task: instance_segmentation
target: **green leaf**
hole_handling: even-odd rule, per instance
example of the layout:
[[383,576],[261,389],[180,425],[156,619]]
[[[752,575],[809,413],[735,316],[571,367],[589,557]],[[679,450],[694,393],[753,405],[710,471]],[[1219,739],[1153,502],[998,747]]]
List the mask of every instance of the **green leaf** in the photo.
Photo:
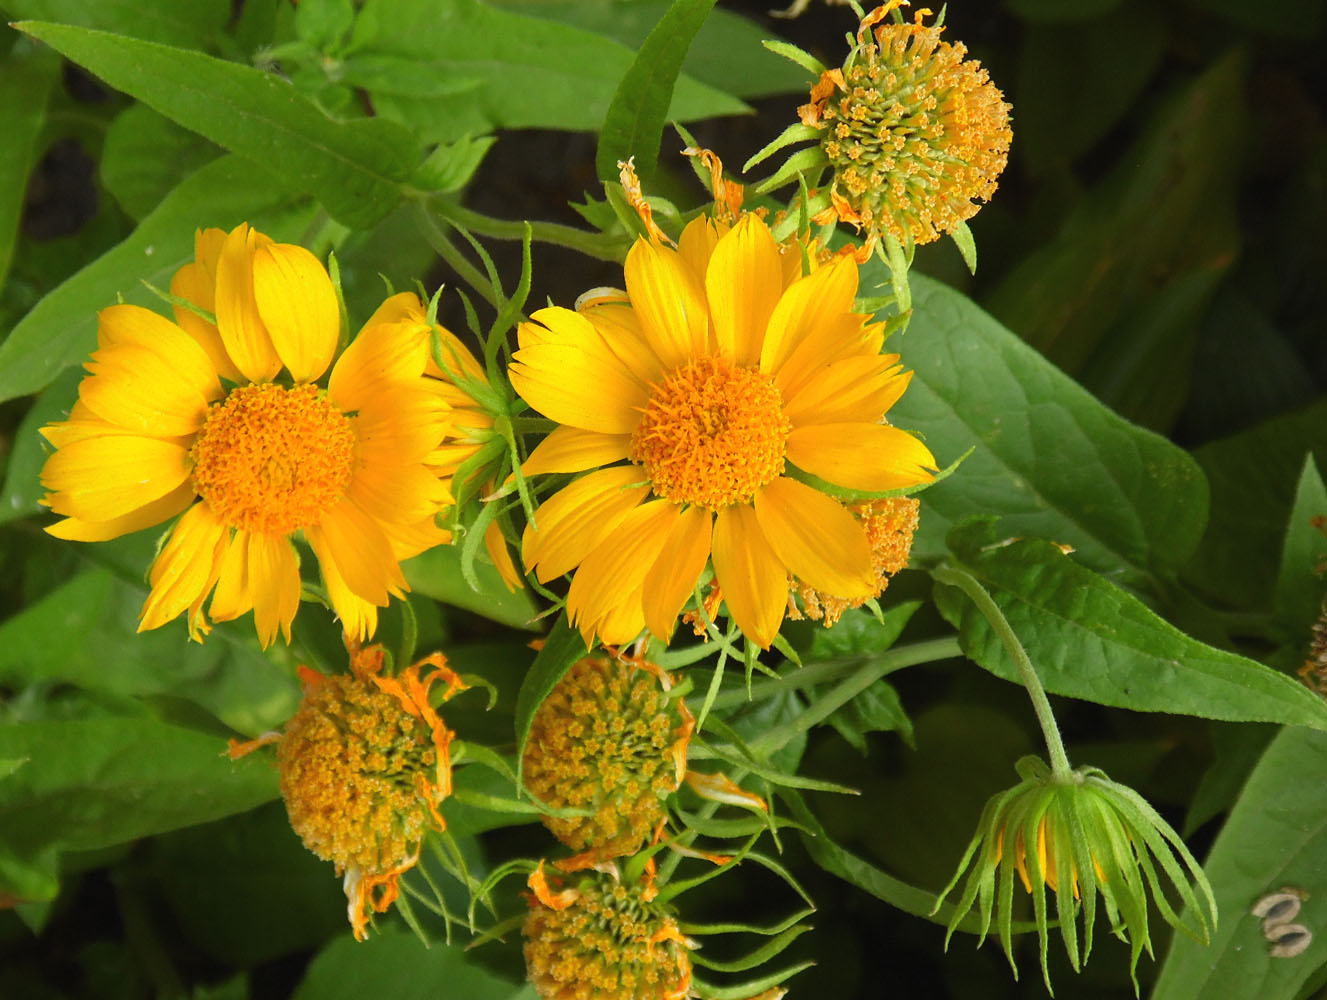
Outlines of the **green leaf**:
[[213,144],[181,127],[144,105],[135,103],[116,116],[107,132],[100,165],[101,178],[105,186],[129,215],[140,220],[149,215],[176,186],[197,169],[218,156],[220,152]]
[[289,184],[315,195],[332,216],[350,228],[366,228],[383,217],[402,200],[401,185],[417,165],[416,141],[407,129],[381,118],[335,121],[276,75],[192,51],[64,25],[22,22],[18,27],[169,118],[278,173]]
[[40,857],[44,852],[97,849],[250,809],[277,795],[276,775],[265,760],[253,758],[231,763],[224,758],[224,743],[218,737],[144,718],[112,717],[69,721],[19,723],[0,728],[0,758],[23,757],[35,762],[0,782],[0,849],[19,858]]
[[637,174],[644,183],[653,175],[658,160],[661,138],[674,88],[684,58],[693,39],[714,6],[715,0],[675,0],[642,44],[635,59],[619,84],[603,124],[596,157],[596,169],[601,182],[617,182],[619,175],[618,163],[634,157]]
[[[1125,591],[1085,567],[1051,543],[1035,539],[1009,539],[1003,525],[984,518],[951,532],[950,543],[963,567],[980,580],[1000,606],[1049,691],[1110,706],[1234,721],[1267,721],[1327,729],[1327,704],[1299,683],[1252,660],[1205,645],[1174,628]],[[938,587],[935,595],[940,612],[960,630],[960,643],[971,659],[998,676],[1017,682],[1018,674],[998,637],[968,598],[958,588]]]
[[208,48],[225,26],[231,15],[231,0],[189,0],[188,4],[173,0],[97,0],[93,4],[83,0],[5,0],[3,7],[10,21],[28,20],[57,22],[110,32],[162,43],[194,48]]
[[[372,93],[378,113],[409,124],[427,141],[453,141],[465,134],[480,134],[496,128],[547,128],[594,131],[602,125],[616,88],[634,60],[633,50],[599,35],[529,15],[527,6],[519,13],[494,8],[474,0],[367,0],[359,16],[392,25],[392,32],[383,31],[355,55],[392,55],[416,61],[418,75],[431,80],[479,80],[479,89],[451,100]],[[669,115],[681,121],[746,112],[747,106],[731,96],[683,76],[678,79]]]
[[5,283],[22,214],[27,183],[39,151],[38,145],[52,88],[59,77],[59,62],[47,53],[36,51],[20,55],[12,51],[0,64],[0,133],[5,139],[0,145],[0,287]]
[[587,655],[587,648],[579,631],[571,626],[563,613],[557,621],[538,653],[518,692],[514,719],[517,742],[517,759],[523,758],[525,745],[535,713],[553,688],[575,662]]
[[407,581],[413,590],[439,601],[474,612],[490,619],[513,627],[530,630],[538,611],[527,589],[510,591],[495,566],[486,559],[476,559],[474,567],[481,588],[475,592],[463,579],[460,568],[461,550],[457,545],[440,545],[404,562],[403,568]]
[[[944,557],[944,536],[951,525],[976,511],[1000,515],[1010,535],[1040,536],[1074,546],[1080,561],[1129,585],[1144,583],[1151,574],[1170,575],[1190,557],[1206,520],[1207,490],[1201,470],[1189,455],[1171,443],[1118,417],[965,297],[919,274],[911,275],[915,314],[907,334],[890,344],[916,373],[907,391],[889,413],[893,424],[921,433],[941,465],[977,446],[955,475],[920,494],[924,512],[913,548],[913,560],[932,561]],[[869,274],[884,282],[882,267],[865,272],[862,291],[870,289]]]
[[348,935],[332,943],[316,956],[294,994],[294,1000],[362,1000],[366,997],[390,997],[394,1000],[437,1000],[442,997],[455,997],[467,1000],[508,1000],[517,987],[472,963],[463,948],[437,943],[426,949],[413,935],[385,928],[365,942],[357,942]]
[[206,226],[231,228],[246,219],[277,241],[297,240],[313,213],[307,203],[273,181],[271,174],[240,158],[228,155],[198,170],[168,195],[128,238],[57,287],[18,324],[0,347],[0,402],[42,390],[65,368],[81,363],[95,347],[96,311],[114,303],[121,294],[126,302],[159,308],[161,302],[142,282],[166,289],[175,270],[193,260],[195,228]]
[[1309,455],[1305,460],[1285,536],[1275,594],[1275,616],[1282,629],[1284,641],[1298,647],[1306,646],[1310,629],[1322,613],[1325,583],[1322,573],[1327,572],[1327,522],[1317,522],[1325,527],[1315,526],[1314,519],[1327,518],[1327,490],[1313,457]]
[[[1299,990],[1327,960],[1327,934],[1321,933],[1327,909],[1322,874],[1327,865],[1327,784],[1318,779],[1327,767],[1327,734],[1287,727],[1273,741],[1252,773],[1203,866],[1217,898],[1220,920],[1209,947],[1177,934],[1162,969],[1150,1000],[1290,1000],[1303,995]],[[1307,951],[1294,958],[1270,957],[1260,921],[1247,912],[1263,895],[1285,888],[1304,890],[1309,894],[1294,922],[1307,926],[1315,935]]]

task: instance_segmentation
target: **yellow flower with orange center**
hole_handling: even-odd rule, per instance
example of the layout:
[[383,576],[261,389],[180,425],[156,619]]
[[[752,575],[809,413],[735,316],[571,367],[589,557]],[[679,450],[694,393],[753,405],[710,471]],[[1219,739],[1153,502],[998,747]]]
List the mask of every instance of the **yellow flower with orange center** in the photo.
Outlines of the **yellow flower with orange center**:
[[913,23],[895,23],[885,18],[907,0],[890,0],[861,21],[856,44],[844,67],[824,71],[799,115],[804,125],[822,131],[821,148],[834,173],[830,193],[831,206],[816,217],[820,223],[839,219],[873,235],[888,233],[902,244],[925,244],[955,230],[992,197],[1007,160],[1012,135],[1009,125],[1010,107],[978,62],[965,59],[965,45],[940,41],[941,26],[922,24],[923,10]]
[[680,696],[670,695],[671,681],[662,669],[642,661],[618,661],[602,656],[589,656],[575,663],[548,695],[534,715],[523,758],[522,773],[527,788],[546,806],[592,810],[591,815],[575,817],[546,816],[543,821],[559,840],[577,851],[592,852],[598,859],[633,853],[666,818],[664,799],[679,788],[686,772],[687,745],[695,722]]
[[337,358],[341,307],[324,265],[302,247],[276,243],[244,224],[227,233],[214,228],[197,233],[195,259],[172,278],[175,323],[138,305],[115,305],[99,313],[98,342],[69,418],[41,430],[56,449],[41,472],[46,504],[64,519],[46,529],[58,537],[84,541],[107,540],[179,517],[149,571],[151,591],[141,613],[139,630],[155,628],[187,612],[191,637],[200,638],[211,625],[252,611],[264,647],[281,631],[288,641],[302,591],[294,537],[300,533],[317,557],[332,606],[351,635],[366,638],[376,627],[377,609],[408,589],[398,561],[449,538],[433,522],[449,495],[431,463],[447,429],[447,402],[424,383],[429,340],[403,327],[393,307],[381,309]]
[[539,310],[519,330],[520,346],[508,371],[514,388],[532,407],[560,424],[530,455],[525,473],[586,473],[541,504],[522,544],[526,566],[543,582],[574,569],[566,607],[585,638],[625,644],[645,628],[664,639],[710,561],[730,615],[747,636],[766,648],[778,630],[787,604],[791,575],[822,591],[851,599],[870,594],[876,583],[867,531],[839,501],[796,477],[792,467],[845,489],[873,493],[912,487],[932,481],[936,461],[920,440],[884,420],[910,380],[894,354],[882,354],[883,325],[853,310],[859,271],[852,258],[840,257],[804,273],[800,246],[779,247],[764,221],[748,213],[731,226],[699,217],[684,230],[676,250],[641,238],[625,260],[625,294],[592,298],[575,311],[554,307]]
[[531,910],[523,926],[527,975],[541,1000],[683,1000],[691,990],[690,942],[682,933],[666,906],[654,901],[651,884],[629,885],[608,873],[585,873],[571,887],[554,892],[547,883],[541,866],[529,879]]
[[337,875],[344,876],[349,918],[357,938],[365,938],[371,913],[384,912],[397,897],[399,877],[416,863],[422,838],[430,830],[442,830],[445,825],[437,807],[451,792],[450,742],[453,736],[430,703],[429,690],[439,679],[448,685],[444,700],[465,686],[437,653],[390,677],[382,675],[384,655],[381,646],[360,647],[350,642],[350,675],[326,676],[301,667],[305,698],[283,732],[230,748],[234,758],[268,742],[276,741],[281,792],[294,830],[313,853],[335,864]]

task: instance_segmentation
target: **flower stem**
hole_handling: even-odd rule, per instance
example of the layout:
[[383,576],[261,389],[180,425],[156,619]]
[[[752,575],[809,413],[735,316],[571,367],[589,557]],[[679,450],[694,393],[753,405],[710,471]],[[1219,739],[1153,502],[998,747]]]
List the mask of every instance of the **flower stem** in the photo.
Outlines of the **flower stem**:
[[978,580],[966,570],[945,563],[932,571],[933,578],[943,584],[957,587],[965,592],[993,629],[1017,667],[1023,684],[1027,690],[1046,742],[1052,773],[1055,778],[1068,780],[1073,774],[1045,689],[1027,653],[997,604]]
[[[630,239],[624,235],[611,235],[583,230],[560,224],[536,221],[528,223],[533,239],[538,242],[562,246],[599,260],[621,263],[630,245]],[[444,218],[453,221],[474,233],[498,239],[520,240],[524,238],[526,223],[497,219],[463,207],[459,204],[441,200],[434,200],[431,208]]]
[[421,205],[416,213],[421,231],[430,245],[452,268],[457,274],[491,305],[497,307],[498,303],[493,289],[488,281],[463,255],[428,209]]

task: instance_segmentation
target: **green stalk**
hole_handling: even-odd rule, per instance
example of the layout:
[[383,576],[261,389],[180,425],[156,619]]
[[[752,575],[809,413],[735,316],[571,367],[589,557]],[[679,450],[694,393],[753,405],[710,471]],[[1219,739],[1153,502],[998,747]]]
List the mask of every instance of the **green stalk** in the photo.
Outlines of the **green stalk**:
[[[528,223],[532,238],[536,241],[568,248],[595,259],[613,262],[622,262],[630,242],[624,237],[591,232],[560,224],[536,221]],[[498,239],[520,240],[524,238],[527,224],[494,218],[465,208],[458,204],[442,201],[433,201],[433,210],[445,218],[452,220],[474,233]]]

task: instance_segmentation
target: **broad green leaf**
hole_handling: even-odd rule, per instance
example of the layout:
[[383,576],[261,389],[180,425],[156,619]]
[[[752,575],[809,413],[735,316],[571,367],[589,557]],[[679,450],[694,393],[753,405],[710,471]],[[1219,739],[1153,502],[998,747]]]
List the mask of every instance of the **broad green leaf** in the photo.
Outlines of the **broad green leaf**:
[[50,292],[14,329],[0,347],[0,402],[42,390],[64,369],[79,364],[95,349],[97,310],[115,303],[120,295],[127,302],[159,309],[164,305],[142,282],[166,289],[175,270],[193,259],[195,229],[208,226],[232,228],[245,219],[278,241],[298,240],[314,211],[305,200],[279,185],[268,172],[238,157],[228,156],[202,167],[170,193],[127,239]]
[[596,167],[600,181],[614,183],[619,179],[618,163],[634,157],[637,174],[644,183],[653,175],[658,160],[661,138],[674,88],[683,60],[694,37],[713,8],[715,0],[675,0],[642,44],[635,59],[619,84],[602,127],[596,159]]
[[48,53],[30,50],[25,52],[10,52],[0,63],[0,136],[5,137],[0,144],[0,287],[5,283],[22,214],[28,179],[39,152],[38,143],[45,120],[48,98],[59,76],[59,62]]
[[[1321,933],[1327,913],[1327,784],[1319,779],[1327,768],[1327,734],[1286,727],[1270,745],[1246,784],[1203,866],[1217,898],[1220,921],[1208,947],[1176,934],[1150,1000],[1292,1000],[1327,959],[1327,934]],[[1272,957],[1259,920],[1248,912],[1263,895],[1286,888],[1303,890],[1307,895],[1295,920],[1315,934],[1307,951],[1293,958]]]
[[1322,614],[1327,566],[1327,490],[1313,457],[1309,455],[1306,459],[1299,481],[1285,536],[1275,594],[1275,610],[1277,621],[1284,631],[1283,640],[1299,648],[1307,645],[1310,628]]
[[[1231,721],[1268,721],[1327,729],[1327,704],[1301,684],[1254,661],[1201,643],[1174,628],[1127,592],[1083,566],[1053,544],[1042,540],[1010,538],[1004,525],[985,519],[952,531],[949,541],[960,563],[988,589],[1028,653],[1048,691],[1131,710],[1193,715]],[[975,662],[1001,677],[1017,681],[1017,670],[996,634],[968,597],[957,588],[942,586],[935,591],[940,612],[960,630],[960,644]]]
[[102,182],[124,210],[132,217],[140,220],[149,215],[176,186],[196,170],[219,155],[220,151],[215,145],[177,125],[145,105],[134,104],[119,114],[107,131],[100,164]]
[[276,75],[192,51],[86,29],[25,21],[16,27],[38,38],[124,92],[188,128],[278,174],[287,185],[313,194],[334,218],[353,229],[369,226],[390,212],[402,198],[401,185],[417,165],[416,141],[407,129],[381,118],[335,121]]
[[1,6],[11,21],[26,20],[50,21],[110,32],[156,42],[193,48],[210,48],[230,17],[232,4],[227,0],[190,0],[186,4],[175,0],[96,0],[90,3],[85,0],[3,0]]
[[224,758],[224,742],[215,736],[141,717],[108,717],[70,721],[17,723],[0,728],[0,757],[23,757],[33,762],[0,782],[0,849],[19,858],[38,857],[51,850],[92,850],[245,811],[277,795],[276,776],[265,760],[254,758],[232,763]]
[[1277,554],[1281,551],[1306,453],[1312,453],[1320,469],[1327,464],[1327,400],[1199,448],[1194,452],[1212,486],[1212,513],[1202,542],[1185,574],[1185,580],[1198,591],[1227,607],[1266,610],[1271,609],[1277,581]]
[[136,634],[135,625],[147,588],[128,583],[103,568],[83,571],[42,599],[0,624],[0,683],[17,689],[39,682],[73,684],[90,691],[123,696],[180,698],[196,703],[238,732],[253,736],[281,725],[294,711],[299,699],[299,687],[259,652],[255,644],[243,645],[230,639],[231,632],[216,631],[204,644],[186,642],[184,625],[176,623],[148,633]]
[[[683,64],[684,72],[695,79],[737,97],[747,99],[808,90],[812,79],[808,73],[765,48],[761,42],[777,38],[768,28],[719,6],[712,11],[693,41]],[[544,0],[537,7],[539,16],[612,38],[635,51],[668,10],[671,0]],[[491,5],[519,12],[529,12],[529,0],[497,0]],[[845,30],[851,21],[845,17]]]
[[571,626],[563,613],[559,618],[540,649],[518,693],[515,714],[515,728],[518,760],[522,757],[534,714],[554,687],[576,661],[587,655],[586,645],[579,631]]
[[367,997],[390,997],[394,1000],[438,1000],[447,996],[469,1000],[508,1000],[517,987],[474,963],[460,944],[450,946],[437,942],[427,949],[412,934],[385,928],[365,942],[356,942],[348,935],[332,943],[316,956],[294,994],[294,1000],[362,1000]]
[[[375,109],[382,114],[411,125],[428,141],[453,141],[466,134],[481,134],[496,127],[595,130],[602,124],[615,90],[633,61],[633,50],[600,35],[522,13],[492,8],[475,0],[368,0],[360,11],[360,23],[377,23],[377,35],[357,55],[392,55],[416,61],[418,74],[426,79],[479,81],[478,88],[448,99],[423,99],[374,93]],[[681,121],[745,112],[748,107],[737,99],[684,76],[678,79],[668,115]]]
[[[906,393],[889,414],[893,424],[921,433],[942,467],[977,446],[953,476],[921,494],[923,510],[912,557],[928,562],[944,557],[944,535],[954,523],[976,512],[1000,515],[1009,534],[1039,536],[1075,546],[1078,560],[1129,585],[1139,585],[1152,575],[1169,576],[1191,555],[1206,521],[1207,491],[1201,470],[1187,453],[1160,437],[1118,417],[964,296],[916,273],[911,276],[915,314],[907,334],[889,342],[915,374]],[[879,270],[863,275],[863,295],[872,287],[867,276]]]
[[460,547],[453,545],[441,545],[403,562],[403,570],[412,589],[436,600],[471,611],[497,622],[521,629],[534,629],[533,621],[538,611],[527,589],[510,591],[495,566],[485,558],[476,560],[475,570],[482,588],[479,592],[472,590],[462,576],[460,568]]

